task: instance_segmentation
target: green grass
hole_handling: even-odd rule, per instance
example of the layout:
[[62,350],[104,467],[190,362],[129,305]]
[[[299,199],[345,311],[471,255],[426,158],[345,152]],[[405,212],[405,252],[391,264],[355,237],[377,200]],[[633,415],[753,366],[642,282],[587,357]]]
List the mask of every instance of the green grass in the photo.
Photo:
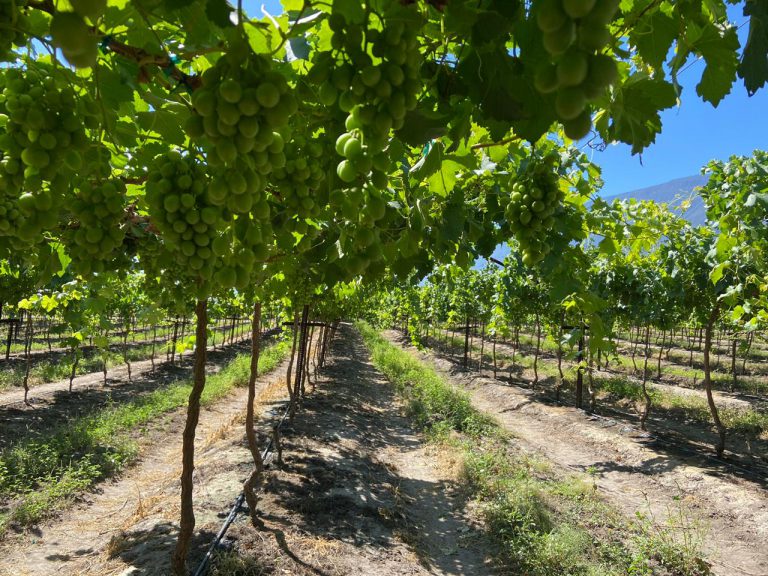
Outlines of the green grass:
[[[689,576],[707,573],[690,570],[688,566],[700,566],[695,560],[700,550],[691,546],[681,548],[667,537],[663,547],[638,525],[629,525],[618,513],[601,501],[592,482],[585,476],[562,476],[553,472],[548,463],[515,450],[508,435],[495,420],[474,408],[467,394],[454,388],[432,369],[412,355],[387,341],[368,324],[359,323],[358,327],[370,351],[374,365],[388,377],[407,404],[410,415],[431,441],[463,457],[467,487],[481,504],[488,536],[496,545],[496,559],[501,573],[534,576],[573,576],[674,574]],[[666,573],[660,566],[670,566],[674,558],[676,569]]]
[[[73,499],[77,494],[97,482],[118,472],[138,456],[138,445],[131,432],[166,413],[186,405],[191,388],[191,381],[173,384],[121,405],[108,406],[92,414],[73,419],[55,428],[41,438],[30,440],[22,439],[0,453],[0,501],[6,504],[0,507],[0,536],[13,524],[24,527],[32,525]],[[250,369],[250,354],[243,354],[238,356],[217,373],[208,376],[201,402],[205,405],[211,404],[229,393],[233,387],[247,385]],[[286,341],[265,348],[260,355],[259,371],[264,374],[274,369],[291,349]]]
[[[35,363],[30,367],[29,385],[31,386],[68,379],[71,372],[71,355],[67,355],[59,360],[46,359]],[[24,378],[25,368],[22,364],[17,364],[12,367],[0,370],[0,391],[21,386]],[[102,354],[96,350],[92,350],[80,358],[76,371],[76,376],[102,371]],[[126,351],[126,356],[129,362],[147,360],[152,357],[152,343],[139,346],[129,346]],[[118,347],[105,353],[108,369],[125,365],[122,350]],[[172,342],[169,341],[158,341],[155,346],[155,357],[159,362]]]

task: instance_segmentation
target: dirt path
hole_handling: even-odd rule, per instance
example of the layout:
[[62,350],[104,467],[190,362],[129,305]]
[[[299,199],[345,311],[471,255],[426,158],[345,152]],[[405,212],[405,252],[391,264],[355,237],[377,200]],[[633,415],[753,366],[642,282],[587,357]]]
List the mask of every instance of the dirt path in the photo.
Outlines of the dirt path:
[[[551,406],[538,402],[531,392],[480,375],[456,371],[453,364],[429,354],[419,353],[421,358],[430,362],[454,384],[465,388],[478,408],[494,416],[525,444],[558,465],[595,475],[598,487],[609,501],[631,518],[638,512],[649,514],[659,523],[687,509],[691,511],[689,520],[701,519],[705,531],[704,549],[716,575],[756,576],[768,574],[768,550],[764,545],[768,532],[768,494],[755,484],[732,477],[721,470],[644,443],[648,437],[634,427],[613,421],[590,419],[585,414],[570,407]],[[391,332],[386,335],[394,342],[403,344],[399,334]]]
[[492,575],[482,531],[466,510],[466,501],[451,468],[424,447],[421,437],[412,430],[387,380],[373,368],[358,333],[348,326],[342,326],[332,363],[323,374],[315,392],[309,397],[285,439],[285,467],[270,474],[261,508],[265,511],[265,531],[255,533],[246,522],[237,522],[231,534],[237,552],[255,563],[264,574],[327,575],[403,576],[408,575]]
[[[371,365],[359,336],[350,326],[342,326],[327,368],[321,372],[316,391],[308,395],[294,421],[283,431],[283,466],[268,470],[260,507],[265,528],[255,531],[245,513],[237,518],[223,544],[225,549],[236,551],[241,562],[259,574],[404,576],[492,574],[480,526],[466,509],[466,502],[452,467],[425,448],[420,437],[412,431],[387,381]],[[0,548],[0,576],[46,575],[165,576],[176,533],[182,412],[176,412],[153,437],[153,451],[117,481],[106,485],[60,518]],[[215,534],[251,467],[241,425],[245,391],[239,390],[201,415],[195,476],[197,528],[193,557],[198,559]],[[285,383],[277,376],[260,385],[261,399],[277,413],[283,406],[275,403],[285,394]],[[262,419],[262,440],[274,416]],[[282,377],[285,367],[274,372]]]

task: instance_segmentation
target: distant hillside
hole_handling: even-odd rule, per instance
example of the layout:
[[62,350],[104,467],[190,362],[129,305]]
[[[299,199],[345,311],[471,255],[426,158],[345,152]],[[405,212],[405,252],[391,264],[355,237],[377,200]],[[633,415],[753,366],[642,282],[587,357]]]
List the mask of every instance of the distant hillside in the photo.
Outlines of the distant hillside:
[[704,224],[706,217],[704,205],[700,197],[693,192],[694,188],[704,185],[707,181],[707,176],[701,175],[697,175],[676,179],[665,183],[612,196],[605,197],[605,200],[624,199],[651,200],[658,203],[666,203],[675,208],[679,207],[681,202],[690,198],[692,202],[691,206],[685,214],[686,219],[696,226]]

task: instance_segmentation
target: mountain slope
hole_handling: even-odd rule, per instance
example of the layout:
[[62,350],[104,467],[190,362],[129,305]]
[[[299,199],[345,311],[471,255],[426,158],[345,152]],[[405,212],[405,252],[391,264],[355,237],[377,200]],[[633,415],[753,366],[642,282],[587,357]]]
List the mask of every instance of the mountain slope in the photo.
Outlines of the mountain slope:
[[696,187],[704,185],[709,177],[702,175],[696,175],[676,179],[665,183],[612,196],[605,197],[605,201],[621,200],[633,198],[639,200],[651,200],[658,203],[666,203],[675,208],[679,208],[681,202],[688,199],[692,200],[691,206],[685,213],[685,217],[695,226],[704,225],[706,218],[705,209],[701,197],[693,191]]

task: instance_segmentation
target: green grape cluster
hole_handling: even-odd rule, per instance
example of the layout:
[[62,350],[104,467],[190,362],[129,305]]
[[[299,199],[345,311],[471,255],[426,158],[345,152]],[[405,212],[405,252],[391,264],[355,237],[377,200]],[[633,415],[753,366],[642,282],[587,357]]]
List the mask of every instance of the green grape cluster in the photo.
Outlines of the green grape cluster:
[[110,179],[105,181],[83,183],[79,188],[70,208],[79,225],[70,232],[68,240],[69,253],[73,260],[73,264],[80,273],[87,274],[94,272],[102,272],[113,267],[115,256],[122,255],[117,249],[122,246],[125,235],[125,231],[121,224],[124,217],[126,194],[126,185],[120,179]]
[[95,120],[70,87],[59,87],[51,74],[44,68],[23,70],[5,69],[0,76],[0,127],[4,125],[5,131],[0,137],[0,151],[4,154],[1,169],[20,188],[39,189],[44,181],[52,181],[61,176],[69,176],[81,170],[90,144],[84,124],[92,125]]
[[319,214],[323,206],[322,195],[317,192],[326,179],[327,159],[323,157],[323,145],[316,138],[309,142],[303,136],[296,136],[290,142],[286,144],[285,153],[287,159],[284,167],[275,169],[270,178],[270,182],[274,185],[283,205],[300,219],[312,218]]
[[[19,208],[17,194],[14,189],[10,189],[9,181],[7,177],[0,173],[0,237],[6,237],[15,236],[16,232],[20,227],[23,217]],[[2,166],[2,155],[0,152],[0,166]]]
[[387,200],[384,195],[385,191],[368,182],[362,186],[352,186],[344,189],[338,188],[330,193],[329,200],[330,206],[340,215],[341,219],[364,226],[370,226],[387,216]]
[[0,0],[0,61],[15,59],[11,51],[14,45],[19,47],[27,41],[23,32],[27,27],[27,19],[26,14],[22,11],[26,5],[26,0]]
[[346,183],[353,183],[360,177],[370,175],[368,179],[375,187],[384,188],[389,184],[387,175],[391,163],[388,155],[378,143],[372,146],[366,135],[365,126],[362,117],[368,108],[357,106],[350,111],[345,124],[347,132],[341,134],[336,140],[335,147],[336,153],[345,158],[338,163],[336,170],[339,179]]
[[241,291],[248,287],[254,269],[258,262],[264,262],[270,255],[270,247],[266,240],[271,237],[273,233],[271,225],[268,219],[260,219],[251,214],[236,216],[232,225],[220,231],[212,240],[211,249],[216,259],[215,268],[212,280],[217,288],[224,289],[236,288]]
[[265,185],[267,180],[250,163],[242,159],[238,159],[231,168],[214,169],[208,189],[207,199],[212,204],[218,207],[225,208],[234,214],[246,214],[252,212],[258,215],[262,219],[269,219],[270,211],[266,198]]
[[210,165],[232,167],[240,160],[252,163],[262,175],[269,174],[273,168],[284,166],[285,160],[282,152],[284,141],[279,135],[298,108],[298,103],[283,75],[273,70],[269,58],[254,54],[246,47],[233,46],[230,52],[202,74],[202,86],[193,92],[192,101],[194,110],[186,125],[187,132],[192,139],[205,138],[212,146],[208,159]]
[[601,53],[610,41],[611,37],[608,27],[618,8],[619,0],[541,0],[536,10],[537,25],[543,34],[543,43],[552,60],[537,70],[535,85],[540,92],[546,94],[555,93],[555,110],[562,122],[567,136],[575,140],[587,136],[592,126],[589,103],[602,95],[609,86],[616,82],[618,75],[617,65],[613,58]]
[[160,233],[173,258],[187,273],[208,281],[214,274],[216,258],[211,246],[227,215],[224,208],[213,203],[209,200],[207,175],[205,167],[190,156],[184,156],[175,150],[155,158],[150,166],[146,188],[146,198],[152,223]]
[[548,233],[554,225],[554,215],[564,199],[564,194],[559,188],[559,177],[548,163],[537,163],[516,179],[512,185],[510,199],[505,214],[511,230],[516,236],[521,246],[523,263],[529,266],[539,262],[551,250],[547,240]]
[[[340,13],[332,13],[328,21],[332,32],[331,44],[336,53],[321,53],[317,56],[310,80],[318,86],[318,98],[326,106],[336,105],[348,115],[346,122],[347,136],[341,136],[350,141],[351,159],[340,143],[336,149],[345,159],[339,162],[338,175],[347,184],[362,176],[366,176],[371,168],[370,161],[376,153],[386,147],[390,132],[403,126],[407,112],[415,108],[422,85],[420,74],[422,60],[418,48],[421,19],[414,6],[391,3],[381,20],[381,29],[348,23]],[[379,183],[386,185],[380,176]]]

